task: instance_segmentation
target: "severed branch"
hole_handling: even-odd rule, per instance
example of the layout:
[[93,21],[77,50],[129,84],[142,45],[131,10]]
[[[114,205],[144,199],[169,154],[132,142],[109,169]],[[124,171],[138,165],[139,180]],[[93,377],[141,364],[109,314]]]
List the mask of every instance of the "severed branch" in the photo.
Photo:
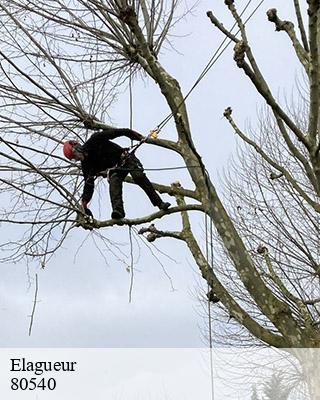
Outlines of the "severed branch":
[[277,14],[277,10],[275,8],[268,10],[267,15],[269,21],[274,23],[276,27],[276,31],[285,31],[288,35],[292,42],[294,49],[299,60],[306,70],[307,74],[309,74],[309,66],[310,68],[309,59],[309,54],[301,44],[298,39],[295,32],[294,28],[294,24],[292,22],[279,19]]
[[309,305],[314,305],[320,303],[320,298],[316,298],[318,299],[312,299],[306,300],[305,299],[304,304]]
[[181,154],[180,148],[179,147],[177,143],[172,141],[163,139],[158,139],[160,138],[155,139],[148,137],[147,137],[145,141],[146,143],[154,145],[165,148],[169,150],[172,150],[176,152],[177,153]]
[[146,237],[147,241],[152,242],[159,238],[165,237],[176,238],[174,239],[184,240],[183,237],[182,233],[177,231],[162,231],[157,229],[153,223],[149,227],[145,227],[140,229],[138,232],[139,234],[143,235],[147,233],[148,234]]
[[231,40],[236,43],[239,42],[239,38],[238,40],[235,35],[234,35],[227,29],[224,26],[213,14],[212,11],[208,11],[207,14],[208,17],[212,23],[214,25],[226,36]]
[[[186,212],[187,203],[186,205],[184,197],[181,192],[175,194],[176,201],[179,208],[181,212],[182,222],[183,227],[181,232],[173,231],[159,231],[153,223],[149,227],[140,229],[139,234],[143,234],[148,233],[147,237],[146,237],[149,242],[152,242],[158,238],[163,237],[168,237],[175,238],[180,240],[184,240],[184,234],[185,230],[190,230],[190,223],[187,210]],[[171,184],[171,187],[177,189],[181,188],[180,182],[175,182]]]
[[[192,198],[196,200],[200,201],[200,197],[196,191],[185,189],[181,186],[179,186],[172,184],[169,186],[156,183],[152,182],[153,187],[160,193],[163,194],[163,193],[167,194],[171,196],[175,196],[179,195],[185,197]],[[125,177],[125,182],[132,184],[136,184],[131,177]]]

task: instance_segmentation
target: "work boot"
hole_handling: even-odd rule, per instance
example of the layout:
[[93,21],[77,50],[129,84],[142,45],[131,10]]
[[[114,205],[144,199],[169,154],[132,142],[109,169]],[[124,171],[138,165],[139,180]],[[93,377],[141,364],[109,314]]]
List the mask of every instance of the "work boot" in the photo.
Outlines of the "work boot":
[[164,211],[168,209],[169,208],[171,204],[168,202],[164,202],[162,201],[158,206],[160,210],[164,210]]
[[111,215],[111,218],[114,219],[121,219],[125,217],[125,215],[124,211],[114,210]]

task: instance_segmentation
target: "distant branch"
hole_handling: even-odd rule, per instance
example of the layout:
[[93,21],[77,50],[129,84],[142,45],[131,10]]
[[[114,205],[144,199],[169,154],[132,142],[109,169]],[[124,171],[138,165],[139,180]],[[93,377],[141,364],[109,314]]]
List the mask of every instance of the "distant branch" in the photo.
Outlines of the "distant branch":
[[311,198],[307,194],[299,185],[293,176],[284,167],[280,165],[276,162],[264,152],[262,148],[252,140],[245,135],[238,127],[235,123],[231,115],[231,108],[227,108],[224,113],[224,115],[240,138],[246,143],[253,147],[256,151],[267,163],[285,176],[288,181],[304,200],[308,202],[308,204],[312,206],[316,212],[320,213],[320,205]]

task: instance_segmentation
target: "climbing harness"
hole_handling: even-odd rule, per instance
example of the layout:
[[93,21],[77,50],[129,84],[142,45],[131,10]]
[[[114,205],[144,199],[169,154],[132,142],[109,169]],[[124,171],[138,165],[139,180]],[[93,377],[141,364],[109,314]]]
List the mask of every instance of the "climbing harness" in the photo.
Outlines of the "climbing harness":
[[126,148],[123,149],[119,162],[113,167],[109,168],[107,171],[107,179],[109,183],[110,181],[110,175],[112,171],[122,168],[129,157],[133,156],[138,148],[144,143],[145,143],[148,137],[152,137],[150,138],[155,139],[158,137],[158,129],[153,129],[155,130],[151,130],[148,136],[143,138],[140,142],[130,147]]

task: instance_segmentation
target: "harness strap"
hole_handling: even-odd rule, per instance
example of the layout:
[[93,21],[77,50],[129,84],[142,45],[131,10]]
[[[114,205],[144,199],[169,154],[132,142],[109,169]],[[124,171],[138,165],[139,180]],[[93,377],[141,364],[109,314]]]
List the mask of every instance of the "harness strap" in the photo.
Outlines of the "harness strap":
[[117,162],[115,166],[112,167],[107,169],[107,181],[110,182],[110,174],[112,171],[122,167],[125,163],[126,161],[132,153],[128,150],[130,150],[130,148],[123,148],[119,161]]
[[156,139],[158,136],[159,129],[157,128],[155,129],[150,131],[149,135],[141,140],[139,143],[128,148],[123,148],[123,150],[121,154],[119,162],[113,167],[107,169],[107,179],[109,183],[110,181],[110,173],[114,170],[123,166],[127,159],[136,152],[136,151],[147,139],[149,137]]

